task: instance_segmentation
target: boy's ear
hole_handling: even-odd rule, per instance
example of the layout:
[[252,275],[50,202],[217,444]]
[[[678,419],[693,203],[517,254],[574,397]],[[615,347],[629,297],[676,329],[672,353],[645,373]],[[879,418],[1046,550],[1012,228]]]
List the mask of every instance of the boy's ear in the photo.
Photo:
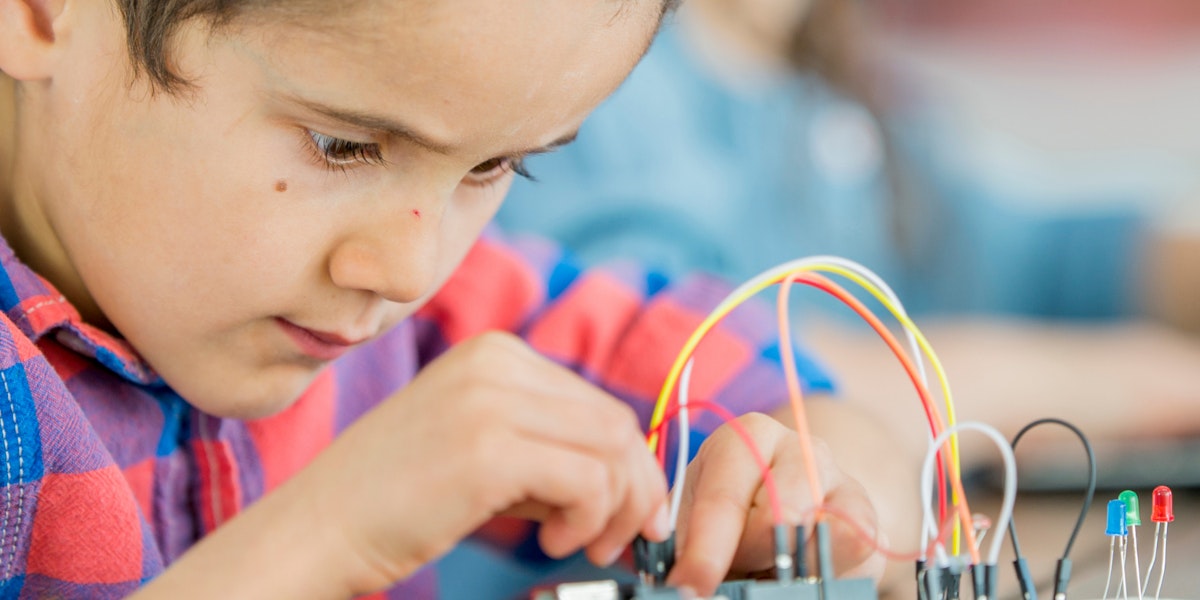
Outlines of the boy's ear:
[[56,29],[56,23],[66,8],[67,0],[0,0],[0,70],[19,81],[44,79],[50,76],[57,49],[59,33]]

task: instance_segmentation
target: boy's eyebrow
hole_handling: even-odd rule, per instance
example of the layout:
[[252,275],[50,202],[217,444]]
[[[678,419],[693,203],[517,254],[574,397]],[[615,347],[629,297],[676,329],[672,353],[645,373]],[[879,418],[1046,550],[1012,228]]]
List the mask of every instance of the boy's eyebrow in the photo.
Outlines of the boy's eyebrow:
[[[406,141],[436,153],[448,156],[453,153],[454,147],[433,140],[417,132],[405,124],[383,117],[330,106],[290,94],[285,98],[323,116],[366,130],[380,132],[392,138]],[[536,154],[548,152],[574,141],[578,133],[577,129],[542,147],[522,151],[517,154]]]
[[574,142],[577,138],[579,131],[580,130],[576,129],[571,132],[541,147],[522,152],[521,154],[526,155],[545,154],[553,151],[561,147]]

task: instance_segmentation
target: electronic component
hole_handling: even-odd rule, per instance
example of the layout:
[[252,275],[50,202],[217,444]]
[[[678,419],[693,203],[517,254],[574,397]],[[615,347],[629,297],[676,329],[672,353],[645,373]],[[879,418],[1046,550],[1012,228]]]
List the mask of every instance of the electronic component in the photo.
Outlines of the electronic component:
[[[949,385],[938,358],[890,288],[868,269],[845,259],[823,256],[797,260],[769,269],[739,287],[726,297],[689,337],[669,371],[651,415],[647,444],[666,471],[665,426],[677,415],[681,421],[670,514],[672,531],[677,521],[685,483],[691,413],[706,411],[717,415],[742,438],[759,469],[774,521],[774,579],[725,582],[709,600],[876,600],[875,584],[869,579],[837,579],[833,574],[827,516],[847,518],[824,505],[825,496],[814,462],[801,388],[790,342],[788,289],[794,284],[804,284],[835,296],[856,312],[879,334],[899,359],[924,406],[932,440],[921,474],[922,515],[920,551],[905,560],[917,557],[917,597],[922,600],[956,600],[973,593],[974,600],[996,600],[998,584],[997,563],[1004,529],[1009,530],[1016,559],[1014,565],[1024,600],[1038,600],[1030,568],[1022,554],[1011,518],[1016,492],[1016,469],[1013,451],[1026,431],[1043,424],[1056,424],[1070,429],[1082,441],[1088,463],[1088,486],[1077,521],[1055,570],[1053,600],[1066,600],[1071,571],[1070,551],[1091,505],[1097,481],[1096,458],[1090,442],[1078,428],[1060,419],[1041,419],[1025,426],[1009,444],[994,428],[978,423],[956,423]],[[816,522],[816,576],[808,576],[804,527],[795,527],[795,549],[790,549],[790,534],[771,467],[734,415],[714,402],[688,398],[697,345],[717,323],[748,298],[773,284],[780,284],[778,307],[780,340],[779,350],[801,449]],[[664,600],[684,597],[681,591],[665,584],[675,558],[674,537],[658,543],[639,538],[633,545],[637,582],[623,585],[614,580],[565,584],[534,597],[538,600]],[[1137,494],[1127,490],[1109,504],[1105,533],[1111,537],[1106,599],[1112,584],[1112,568],[1118,551],[1121,559],[1120,595],[1129,598],[1126,557],[1132,539],[1137,596],[1145,593],[1161,547],[1159,590],[1165,569],[1167,526],[1174,518],[1170,489],[1162,486],[1154,490],[1151,520],[1156,523],[1154,552],[1144,581],[1139,564],[1135,530],[1141,523]],[[985,554],[983,539],[990,525],[971,514],[963,487],[957,438],[959,430],[982,432],[994,441],[1002,454],[1005,473],[1004,497],[992,539]],[[862,287],[889,310],[906,332],[908,351],[864,304],[821,273],[840,276]],[[923,357],[928,359],[947,405],[945,421],[934,403]],[[861,525],[856,533],[893,560],[901,556],[880,546]],[[677,401],[671,402],[672,391],[678,390]],[[961,579],[969,573],[969,586]]]
[[[785,528],[775,528],[776,578],[767,580],[741,580],[722,583],[710,600],[877,600],[875,584],[871,579],[835,579],[832,573],[832,558],[828,525],[820,521],[816,527],[818,571],[820,578],[793,577],[793,555]],[[563,584],[551,591],[539,593],[533,600],[671,600],[683,598],[679,590],[662,584],[674,560],[674,537],[664,542],[651,542],[640,537],[634,543],[635,568],[639,575],[638,583],[621,585],[612,580]],[[796,546],[804,546],[803,529],[798,527]]]
[[1128,598],[1125,572],[1127,535],[1126,524],[1126,506],[1124,502],[1118,499],[1108,501],[1105,534],[1110,537],[1110,553],[1104,595],[1105,600],[1109,597],[1109,590],[1111,585],[1114,559],[1119,550],[1121,560],[1121,576],[1120,587],[1124,597]]
[[667,576],[674,564],[675,552],[675,537],[673,533],[664,542],[653,542],[639,535],[633,543],[633,551],[634,567],[642,584],[649,586],[660,586],[664,584]]
[[1152,502],[1151,521],[1156,524],[1154,543],[1154,548],[1141,595],[1144,595],[1149,584],[1159,550],[1160,544],[1162,557],[1158,583],[1156,590],[1155,599],[1159,597],[1165,575],[1167,552],[1167,536],[1169,523],[1174,521],[1173,504],[1173,496],[1169,487],[1161,485],[1153,489],[1152,496]]
[[[1061,557],[1056,564],[1053,600],[1066,600],[1072,565],[1069,555],[1093,502],[1097,481],[1096,456],[1090,441],[1078,427],[1064,420],[1055,418],[1042,418],[1029,423],[1020,430],[1013,439],[1011,445],[1015,452],[1018,443],[1026,433],[1037,427],[1049,424],[1058,425],[1071,431],[1082,443],[1087,459],[1087,485],[1081,509]],[[1027,600],[1036,600],[1037,596],[1036,589],[1027,565],[1022,555],[1014,521],[1010,521],[1009,532],[1015,557],[1014,565],[1023,596]]]
[[[1125,503],[1126,511],[1125,521],[1129,537],[1129,543],[1134,559],[1135,583],[1139,592],[1143,589],[1137,540],[1137,526],[1141,525],[1139,500],[1136,492],[1129,490],[1124,490],[1119,495],[1118,499]],[[1122,564],[1123,570],[1126,565]]]

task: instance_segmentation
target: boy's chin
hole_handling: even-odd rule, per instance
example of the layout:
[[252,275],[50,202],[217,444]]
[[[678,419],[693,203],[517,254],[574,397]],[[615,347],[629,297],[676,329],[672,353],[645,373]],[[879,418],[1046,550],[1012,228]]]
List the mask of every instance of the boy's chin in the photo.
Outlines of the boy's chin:
[[254,385],[232,385],[195,392],[183,396],[186,401],[200,411],[215,417],[245,420],[261,419],[273,416],[291,407],[304,393],[312,383],[312,376],[303,378],[288,378],[292,381],[277,381],[267,386],[260,380]]

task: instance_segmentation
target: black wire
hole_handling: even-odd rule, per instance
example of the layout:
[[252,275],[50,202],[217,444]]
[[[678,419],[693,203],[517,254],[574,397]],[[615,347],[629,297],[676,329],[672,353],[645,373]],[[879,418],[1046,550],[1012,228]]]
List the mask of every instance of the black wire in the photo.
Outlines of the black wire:
[[[1086,453],[1088,464],[1088,483],[1082,509],[1066,545],[1062,558],[1066,560],[1081,529],[1094,497],[1097,477],[1095,456],[1091,445],[1086,435],[1074,425],[1061,419],[1053,418],[1044,418],[1029,423],[1018,432],[1011,443],[1011,447],[1015,450],[1019,441],[1026,432],[1038,426],[1045,424],[1056,424],[1069,429],[1079,438],[1083,445]],[[1015,518],[1011,518],[1009,524],[1009,532],[1016,559],[1022,558],[1018,541],[1015,524]]]

